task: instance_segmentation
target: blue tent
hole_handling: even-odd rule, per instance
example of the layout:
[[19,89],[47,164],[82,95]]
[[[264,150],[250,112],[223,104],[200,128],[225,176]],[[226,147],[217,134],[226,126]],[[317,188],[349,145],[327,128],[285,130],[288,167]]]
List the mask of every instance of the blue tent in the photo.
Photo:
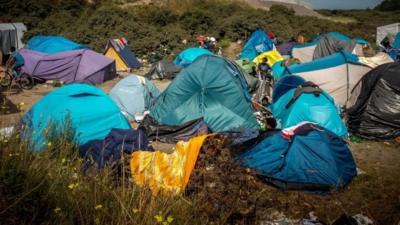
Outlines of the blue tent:
[[90,85],[82,84],[70,84],[62,87],[51,92],[38,101],[24,116],[22,120],[26,127],[24,136],[30,140],[34,146],[34,150],[40,151],[47,142],[47,133],[50,128],[57,132],[69,127],[65,125],[69,121],[74,134],[75,141],[79,144],[84,144],[91,140],[104,139],[113,128],[130,129],[129,123],[121,113],[118,107],[110,97],[100,89]]
[[208,55],[204,55],[195,60],[192,64],[180,72],[168,87],[157,99],[156,103],[150,109],[150,115],[160,123],[167,125],[181,125],[189,121],[196,119],[203,118],[212,131],[227,131],[236,128],[253,128],[257,130],[258,126],[251,103],[251,97],[249,93],[246,81],[240,69],[237,65],[221,57]]
[[242,51],[240,55],[240,59],[248,59],[251,61],[255,58],[260,54],[268,51],[273,50],[274,46],[272,41],[271,40],[263,30],[259,29],[252,33],[252,34],[244,46]]
[[30,39],[25,47],[28,49],[48,54],[52,54],[61,52],[66,51],[81,49],[85,49],[88,47],[87,46],[74,42],[64,37],[60,36],[34,36],[34,37]]
[[352,178],[356,176],[356,166],[350,150],[343,139],[328,131],[314,124],[307,123],[287,130],[270,132],[268,136],[255,146],[238,157],[239,162],[244,166],[253,169],[265,178],[266,181],[284,190],[299,190],[317,192],[328,192],[332,190],[343,188],[351,182]]
[[135,120],[135,113],[142,113],[151,106],[152,102],[160,95],[160,91],[154,86],[152,82],[145,78],[140,76],[132,75],[125,78],[120,81],[112,88],[110,92],[110,96],[117,104],[121,110],[122,113],[130,120]]
[[395,37],[393,44],[393,48],[400,48],[400,32],[398,32]]
[[[301,93],[296,100],[295,95],[296,91],[299,85],[304,85],[305,81],[300,77],[292,75],[294,76],[287,76],[280,79],[275,86],[273,96],[273,103],[270,107],[273,115],[277,121],[279,128],[285,128],[293,126],[301,122],[306,121],[315,123],[319,125],[341,137],[347,136],[347,129],[341,119],[338,108],[336,107],[333,99],[328,94],[323,91],[317,95],[313,93]],[[292,99],[296,101],[291,103]]]
[[214,55],[211,52],[203,48],[192,47],[184,50],[175,58],[174,63],[175,64],[179,66],[185,67],[189,65],[200,56],[203,55]]

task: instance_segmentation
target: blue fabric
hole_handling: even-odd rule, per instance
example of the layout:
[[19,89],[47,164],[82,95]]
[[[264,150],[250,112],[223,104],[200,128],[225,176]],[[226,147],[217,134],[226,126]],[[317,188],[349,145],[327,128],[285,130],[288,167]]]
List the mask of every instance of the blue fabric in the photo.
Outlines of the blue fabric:
[[186,49],[183,51],[175,58],[174,63],[175,64],[179,66],[185,67],[189,65],[194,61],[200,56],[205,55],[212,55],[214,54],[205,49],[201,48],[193,47],[194,48],[190,48]]
[[290,90],[295,89],[300,85],[304,84],[306,82],[305,81],[302,77],[296,76],[285,76],[278,80],[274,87],[273,93],[272,98],[273,96],[273,102],[276,102],[279,98],[285,94]]
[[388,51],[388,55],[394,60],[398,60],[400,57],[400,48],[398,49],[393,49],[395,48],[391,49]]
[[328,68],[334,67],[348,63],[351,64],[360,64],[358,56],[350,53],[344,52],[340,52],[335,54],[315,60],[310,62],[299,64],[295,64],[288,67],[284,72],[287,73],[293,74],[305,72],[310,71],[320,70]]
[[16,67],[20,67],[24,65],[25,61],[21,54],[18,52],[16,51],[12,53],[11,56],[11,57],[15,59],[15,63],[14,65],[15,69]]
[[160,91],[154,85],[152,82],[145,78],[134,75],[131,75],[126,77],[117,83],[111,90],[109,95],[116,103],[122,112],[127,118],[129,120],[135,120],[135,113],[142,113],[152,105],[156,98],[160,95]]
[[288,108],[285,107],[293,97],[297,87],[305,82],[303,79],[297,76],[288,76],[283,78],[276,84],[273,96],[273,103],[270,107],[272,113],[278,124],[278,128],[287,128],[295,125],[303,121],[307,121],[315,123],[341,137],[346,137],[348,134],[347,128],[341,119],[339,110],[335,105],[334,100],[330,97],[328,93],[324,92],[317,96],[312,93],[302,93],[293,104]]
[[332,133],[320,127],[310,124],[304,124],[295,131],[295,135],[289,138],[285,138],[281,132],[277,131],[273,132],[254,147],[249,150],[238,157],[239,162],[244,166],[255,170],[263,176],[270,182],[282,189],[287,190],[299,190],[321,192],[343,188],[351,182],[352,178],[356,176],[356,166],[351,153],[345,141]]
[[91,140],[104,139],[112,128],[130,129],[130,125],[120,111],[118,107],[108,95],[100,89],[90,85],[82,84],[70,84],[62,87],[51,92],[38,101],[23,117],[22,121],[27,128],[23,135],[33,143],[34,150],[38,151],[42,150],[48,140],[47,133],[52,126],[56,133],[68,128],[66,124],[68,123],[74,132],[74,138],[76,143],[81,145],[86,143]]
[[98,169],[102,169],[106,164],[110,164],[119,162],[121,158],[123,153],[131,154],[135,151],[142,150],[148,150],[152,151],[153,150],[149,143],[146,133],[144,129],[140,129],[136,130],[132,129],[112,129],[108,135],[103,139],[97,140],[93,140],[79,147],[79,152],[81,157],[86,158],[86,160],[83,166],[84,170],[88,169],[95,162],[98,168]]
[[141,65],[134,53],[132,52],[128,46],[125,46],[119,53],[125,63],[131,68],[137,69],[141,67]]
[[30,39],[25,47],[25,48],[36,51],[48,54],[52,54],[61,52],[66,51],[81,49],[86,49],[87,47],[86,46],[72,41],[64,37],[60,36],[34,36],[34,37]]
[[273,50],[274,45],[272,41],[263,30],[259,29],[252,33],[252,34],[244,46],[242,51],[240,55],[240,59],[248,59],[251,61],[255,58],[260,54],[268,51]]
[[400,48],[400,33],[399,31],[396,35],[395,39],[393,43],[393,46],[391,47],[396,48]]

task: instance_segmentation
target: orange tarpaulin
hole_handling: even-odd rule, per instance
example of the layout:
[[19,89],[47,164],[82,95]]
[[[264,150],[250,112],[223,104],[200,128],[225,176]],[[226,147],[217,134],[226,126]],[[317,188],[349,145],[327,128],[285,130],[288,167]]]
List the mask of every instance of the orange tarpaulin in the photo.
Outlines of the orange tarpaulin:
[[133,152],[130,166],[135,183],[142,186],[148,186],[155,195],[161,191],[179,194],[184,190],[189,180],[192,171],[195,165],[201,146],[208,135],[203,135],[190,139],[188,142],[180,141],[176,144],[175,151],[169,154],[161,151],[151,152],[143,151]]

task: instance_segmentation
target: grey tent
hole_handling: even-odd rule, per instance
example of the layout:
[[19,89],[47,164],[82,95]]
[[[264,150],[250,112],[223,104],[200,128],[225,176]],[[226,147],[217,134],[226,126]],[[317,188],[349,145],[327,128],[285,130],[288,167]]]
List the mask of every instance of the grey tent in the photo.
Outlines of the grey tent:
[[161,79],[159,80],[166,79],[172,79],[181,71],[181,67],[173,63],[166,60],[160,60],[152,65],[149,71],[145,76],[148,79],[154,80],[155,79]]
[[26,26],[22,23],[0,23],[0,51],[4,54],[10,54],[10,47],[14,47],[17,49],[23,48],[24,46],[21,39],[22,39],[23,35],[27,30]]
[[351,53],[355,48],[357,44],[356,40],[354,40],[354,39],[350,41],[346,40],[342,40],[331,35],[324,34],[320,36],[320,38],[319,42],[317,45],[314,51],[313,60],[325,57],[342,51],[349,52]]

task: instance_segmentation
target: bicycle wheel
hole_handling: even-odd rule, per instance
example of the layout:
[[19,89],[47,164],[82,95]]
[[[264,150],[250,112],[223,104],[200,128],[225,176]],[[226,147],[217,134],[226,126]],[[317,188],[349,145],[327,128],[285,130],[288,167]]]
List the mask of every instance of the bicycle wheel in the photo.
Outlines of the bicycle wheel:
[[18,82],[22,89],[23,89],[27,90],[32,89],[33,85],[34,87],[34,82],[32,77],[24,73],[24,74],[21,75],[18,81]]
[[11,85],[12,81],[12,79],[13,79],[11,74],[7,71],[3,71],[3,72],[0,77],[0,85],[3,87],[9,87]]

